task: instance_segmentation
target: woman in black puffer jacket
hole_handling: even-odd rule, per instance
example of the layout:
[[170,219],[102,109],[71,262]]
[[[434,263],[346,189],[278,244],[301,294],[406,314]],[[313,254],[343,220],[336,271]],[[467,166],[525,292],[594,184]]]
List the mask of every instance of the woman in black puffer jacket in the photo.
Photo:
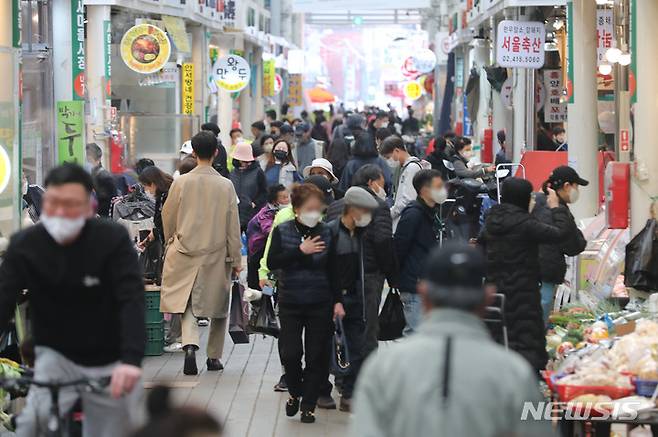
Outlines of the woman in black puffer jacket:
[[[568,236],[561,244],[542,244],[539,248],[539,256],[541,275],[541,296],[544,321],[546,325],[552,308],[557,286],[564,282],[567,267],[566,265],[565,256],[576,256],[585,250],[587,242],[575,222],[573,215],[569,211],[569,231]],[[569,210],[568,204],[577,201],[579,186],[587,186],[589,182],[579,177],[575,170],[567,166],[562,166],[553,170],[549,178],[544,184],[544,191],[548,187],[554,189],[559,199],[560,205]],[[539,192],[536,197],[536,205],[532,213],[535,218],[544,223],[553,224],[551,214],[546,204],[546,196]]]
[[553,224],[545,224],[532,217],[529,211],[532,187],[529,181],[511,177],[502,186],[502,203],[492,207],[487,217],[479,242],[485,246],[487,259],[487,281],[496,285],[498,293],[506,295],[505,310],[510,348],[522,354],[538,372],[544,369],[548,358],[547,354],[540,296],[540,269],[538,257],[538,248],[541,243],[561,243],[569,233],[569,214],[566,208],[559,206],[558,198],[554,191],[550,190],[547,203],[552,216]]

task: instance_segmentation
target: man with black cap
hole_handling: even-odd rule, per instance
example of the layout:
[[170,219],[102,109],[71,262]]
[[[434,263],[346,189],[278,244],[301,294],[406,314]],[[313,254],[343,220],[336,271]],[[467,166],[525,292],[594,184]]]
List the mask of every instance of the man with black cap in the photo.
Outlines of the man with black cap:
[[[585,250],[587,243],[582,233],[575,222],[573,215],[569,211],[569,235],[559,244],[543,244],[539,246],[539,259],[541,275],[541,300],[544,320],[547,324],[553,304],[556,289],[559,284],[563,283],[566,272],[566,265],[565,256],[576,256]],[[568,205],[577,201],[579,197],[579,187],[587,186],[589,182],[580,177],[573,168],[566,166],[561,166],[554,169],[544,184],[545,188],[551,187],[558,196],[560,205],[569,210]],[[553,224],[551,214],[546,204],[546,194],[537,192],[536,199],[536,205],[532,213],[535,218],[544,223]]]
[[485,273],[485,260],[479,250],[460,243],[451,243],[430,253],[425,268],[425,272],[418,288],[427,315],[417,334],[370,357],[363,367],[357,386],[351,437],[441,436],[480,437],[509,436],[526,436],[541,437],[551,435],[550,421],[521,420],[526,403],[537,409],[544,398],[540,394],[534,370],[517,354],[508,352],[501,346],[493,342],[479,316],[489,300],[491,288],[482,286]]
[[501,191],[501,204],[493,206],[488,213],[478,242],[486,247],[487,261],[487,280],[496,285],[498,292],[506,295],[505,310],[509,347],[523,355],[538,373],[545,368],[548,359],[540,295],[540,266],[538,256],[539,244],[560,244],[572,233],[568,208],[561,206],[556,192],[547,186],[547,206],[550,210],[552,224],[541,222],[531,215],[529,211],[533,209],[532,194],[532,185],[529,181],[518,178],[509,178],[503,183]]
[[302,122],[296,126],[295,131],[296,140],[295,147],[297,164],[299,169],[303,169],[312,164],[313,160],[317,158],[316,153],[315,143],[311,136],[311,128],[310,124],[306,122]]

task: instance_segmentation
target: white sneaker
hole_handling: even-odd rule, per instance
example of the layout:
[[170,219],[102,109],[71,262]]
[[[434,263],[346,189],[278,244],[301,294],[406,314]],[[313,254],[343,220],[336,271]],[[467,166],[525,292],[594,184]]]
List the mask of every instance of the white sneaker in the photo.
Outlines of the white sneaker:
[[166,353],[174,353],[181,352],[183,351],[183,347],[182,343],[176,342],[171,344],[164,347],[163,350]]
[[198,326],[201,327],[205,327],[209,326],[209,320],[206,318],[199,318],[197,321]]

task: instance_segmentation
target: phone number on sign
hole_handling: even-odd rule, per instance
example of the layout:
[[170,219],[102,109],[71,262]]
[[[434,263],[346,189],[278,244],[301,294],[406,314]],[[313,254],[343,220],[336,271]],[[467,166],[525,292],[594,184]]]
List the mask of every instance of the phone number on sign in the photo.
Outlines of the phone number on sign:
[[543,62],[541,57],[535,56],[515,56],[503,55],[501,58],[503,62],[507,63],[511,62],[520,63],[526,63],[531,64]]

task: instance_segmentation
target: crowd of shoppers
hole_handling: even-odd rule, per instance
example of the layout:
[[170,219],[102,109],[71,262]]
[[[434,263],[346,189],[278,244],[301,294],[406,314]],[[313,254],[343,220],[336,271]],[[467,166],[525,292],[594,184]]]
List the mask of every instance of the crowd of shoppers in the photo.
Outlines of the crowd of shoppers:
[[[449,243],[442,250],[446,215],[443,210],[454,181],[490,176],[495,167],[473,164],[471,141],[451,134],[435,139],[426,160],[413,155],[399,134],[417,134],[412,107],[404,124],[392,111],[330,114],[331,121],[319,112],[292,120],[278,120],[275,110],[251,124],[251,142],[238,127],[230,131],[231,143],[223,146],[218,125],[209,122],[182,147],[176,173],[171,177],[149,160],[140,160],[133,175],[154,207],[152,230],[144,240],[132,243],[122,228],[92,215],[109,216],[113,198],[121,194],[115,177],[101,166],[102,149],[94,143],[87,145],[87,169],[73,165],[58,167],[48,176],[40,224],[13,237],[0,271],[0,328],[8,322],[19,294],[25,288],[38,320],[35,326],[38,376],[55,378],[71,372],[80,376],[111,374],[113,400],[97,411],[90,394],[89,419],[98,435],[120,435],[131,426],[131,402],[137,398],[144,339],[144,288],[135,254],[152,243],[166,246],[162,269],[161,310],[172,315],[169,352],[183,350],[183,374],[195,376],[199,372],[196,353],[200,346],[198,318],[210,319],[205,367],[210,371],[221,371],[232,282],[240,280],[243,263],[241,236],[246,243],[246,283],[250,289],[274,288],[280,329],[278,344],[283,374],[274,390],[289,392],[285,413],[312,424],[316,408],[336,408],[330,380],[331,336],[340,325],[349,348],[350,368],[333,382],[340,391],[340,411],[355,412],[354,436],[430,435],[440,430],[447,435],[544,435],[544,423],[521,423],[514,418],[522,401],[538,400],[537,373],[546,365],[545,322],[566,269],[565,258],[584,251],[585,240],[568,208],[588,183],[569,167],[556,167],[538,194],[527,180],[510,177],[502,184],[501,203],[489,207],[478,237],[471,246]],[[400,291],[408,340],[377,354],[381,299],[386,289]],[[496,343],[479,317],[493,290],[505,295],[510,354]],[[42,421],[47,417],[47,403],[36,402],[36,389],[27,404]],[[483,417],[467,421],[463,413],[475,401]],[[89,331],[74,333],[73,319],[89,318]],[[499,133],[499,163],[506,161],[504,132]],[[391,414],[401,404],[409,414]],[[66,260],[83,258],[89,262],[72,264]],[[208,420],[208,426],[219,433],[219,425]],[[56,300],[48,290],[62,290]],[[478,391],[484,384],[493,390]]]

